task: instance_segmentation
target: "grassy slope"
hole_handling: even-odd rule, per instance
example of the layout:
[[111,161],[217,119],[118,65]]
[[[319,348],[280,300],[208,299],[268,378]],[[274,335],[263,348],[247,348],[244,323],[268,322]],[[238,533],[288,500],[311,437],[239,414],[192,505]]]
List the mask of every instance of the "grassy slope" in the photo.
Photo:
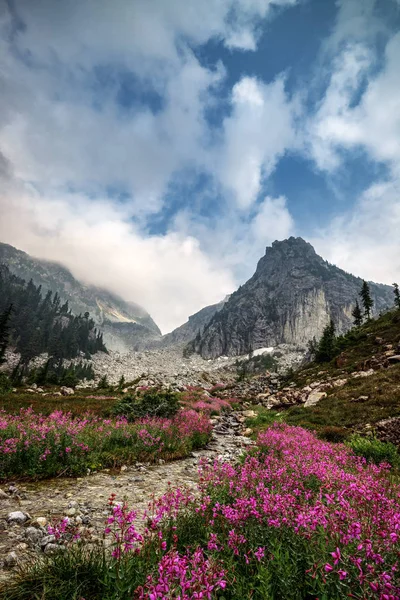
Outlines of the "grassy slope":
[[[388,313],[348,334],[343,342],[343,349],[340,359],[341,367],[337,366],[337,358],[327,364],[312,363],[302,368],[291,377],[291,381],[299,388],[316,381],[323,381],[335,377],[348,378],[348,383],[341,388],[335,388],[327,391],[328,396],[313,407],[305,408],[301,405],[295,406],[283,411],[268,411],[262,407],[257,407],[258,418],[248,420],[248,425],[256,430],[262,429],[275,420],[281,420],[291,424],[314,428],[318,430],[325,427],[344,427],[350,430],[360,429],[368,423],[372,425],[382,419],[400,415],[400,364],[379,370],[369,377],[352,379],[349,375],[353,372],[359,370],[364,362],[384,354],[386,344],[392,344],[395,350],[400,341],[400,311]],[[355,401],[361,396],[368,396],[368,400],[360,402]],[[376,338],[382,338],[381,343],[377,343]]]

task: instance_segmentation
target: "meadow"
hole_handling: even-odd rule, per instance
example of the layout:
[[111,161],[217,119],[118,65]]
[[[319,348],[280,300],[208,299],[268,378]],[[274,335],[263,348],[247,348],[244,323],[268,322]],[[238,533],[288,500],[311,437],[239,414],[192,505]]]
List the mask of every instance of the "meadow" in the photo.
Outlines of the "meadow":
[[[136,395],[118,397],[87,394],[81,398],[35,397],[37,404],[46,406],[47,411],[39,412],[32,407],[18,409],[14,403],[14,412],[0,410],[0,479],[19,478],[39,478],[59,476],[74,476],[86,473],[88,469],[93,470],[131,464],[137,461],[154,462],[160,459],[173,460],[187,456],[191,451],[205,446],[210,438],[212,428],[209,419],[210,415],[230,406],[228,402],[217,398],[203,397],[203,392],[192,389],[183,394],[144,389],[138,391]],[[67,411],[56,408],[57,404],[74,410]],[[7,402],[13,402],[11,393]],[[109,415],[106,419],[103,415],[104,411]],[[32,394],[28,399],[33,404]],[[24,397],[18,401],[26,401]]]
[[[139,600],[219,598],[223,600],[267,599],[274,600],[341,600],[345,598],[387,600],[400,600],[399,562],[400,556],[400,487],[388,465],[368,463],[345,445],[323,442],[305,429],[276,423],[258,436],[256,447],[247,454],[239,464],[216,462],[202,464],[198,495],[194,495],[183,489],[172,490],[160,499],[154,499],[145,514],[139,516],[120,499],[111,496],[104,537],[110,544],[107,551],[78,540],[71,541],[67,551],[35,564],[4,590],[1,597],[7,600],[19,600],[31,598],[93,600],[130,598]],[[57,535],[63,536],[69,525],[60,523]]]

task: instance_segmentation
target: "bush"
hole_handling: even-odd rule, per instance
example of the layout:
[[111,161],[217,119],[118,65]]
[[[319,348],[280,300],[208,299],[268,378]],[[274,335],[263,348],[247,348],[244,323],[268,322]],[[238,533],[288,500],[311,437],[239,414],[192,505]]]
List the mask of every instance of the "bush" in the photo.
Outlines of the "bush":
[[359,435],[354,435],[348,444],[356,455],[364,457],[368,462],[372,462],[378,465],[383,462],[389,463],[392,467],[400,467],[400,457],[395,445],[389,442],[384,442],[372,437],[363,437]]
[[113,414],[126,417],[128,420],[132,420],[145,417],[158,417],[169,418],[175,415],[178,411],[180,407],[179,402],[179,394],[170,390],[166,390],[158,388],[152,388],[139,391],[136,394],[124,396],[113,408]]
[[318,437],[329,442],[338,443],[345,442],[349,438],[350,434],[349,430],[342,427],[330,426],[319,428],[318,433]]
[[8,376],[4,372],[0,372],[0,393],[2,394],[7,393],[12,391],[12,385],[10,380]]

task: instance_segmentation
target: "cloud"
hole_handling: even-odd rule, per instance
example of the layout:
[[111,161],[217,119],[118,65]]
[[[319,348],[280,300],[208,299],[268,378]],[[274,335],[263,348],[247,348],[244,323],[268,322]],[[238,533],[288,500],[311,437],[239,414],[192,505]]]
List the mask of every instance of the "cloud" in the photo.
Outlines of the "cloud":
[[391,284],[399,279],[400,269],[399,235],[400,227],[400,179],[373,184],[363,193],[355,204],[354,208],[335,218],[330,225],[310,240],[321,254],[331,262],[366,279]]
[[145,236],[133,225],[122,208],[114,205],[108,199],[92,201],[80,195],[45,197],[21,188],[17,190],[11,185],[8,193],[2,196],[2,217],[0,221],[0,239],[24,250],[37,257],[62,262],[79,280],[109,289],[125,298],[141,304],[148,310],[164,333],[185,321],[188,316],[208,304],[219,301],[236,287],[229,270],[215,265],[199,247],[198,241],[190,235],[174,233],[156,236]]
[[265,84],[252,77],[243,77],[232,89],[232,113],[223,121],[223,137],[215,160],[216,170],[223,187],[231,193],[234,201],[240,209],[247,209],[256,201],[261,189],[263,181],[271,174],[278,160],[284,153],[287,148],[294,144],[295,137],[293,120],[295,109],[285,92],[284,80],[281,76],[270,84]]
[[[262,203],[264,213],[258,216],[256,203],[260,185],[290,142],[291,116],[282,78],[267,85],[247,77],[233,87],[231,113],[221,126],[211,127],[205,113],[216,106],[227,74],[221,62],[212,67],[201,62],[195,49],[212,40],[231,50],[251,51],[256,48],[262,19],[272,18],[280,10],[295,4],[297,0],[205,0],[201,2],[182,0],[114,0],[66,0],[57,5],[51,0],[17,0],[4,6],[0,14],[0,150],[5,160],[1,162],[2,184],[0,238],[39,257],[62,261],[80,279],[106,287],[145,306],[165,332],[205,305],[219,300],[235,287],[233,260],[220,261],[208,244],[208,235],[199,227],[191,227],[192,219],[202,220],[195,212],[185,221],[187,228],[175,226],[178,221],[167,223],[165,234],[148,235],[148,219],[164,210],[171,184],[190,173],[208,175],[216,191],[215,200],[235,226],[235,237],[243,249],[252,245],[251,236],[261,235],[261,221],[267,223],[268,205],[276,222],[276,207]],[[249,221],[247,235],[235,213],[235,204],[241,209],[253,203],[254,229]],[[244,190],[248,184],[245,162],[249,155],[255,157],[250,178],[254,181],[251,196]],[[235,253],[234,245],[227,235],[224,243],[227,252]],[[252,88],[262,104],[257,108],[251,96]],[[241,143],[245,158],[240,159]]]

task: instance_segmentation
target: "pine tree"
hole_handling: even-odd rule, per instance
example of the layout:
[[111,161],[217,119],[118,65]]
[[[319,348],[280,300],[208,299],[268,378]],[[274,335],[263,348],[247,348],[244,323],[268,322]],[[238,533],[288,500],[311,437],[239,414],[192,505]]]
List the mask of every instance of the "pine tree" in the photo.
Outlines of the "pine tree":
[[333,320],[331,319],[329,324],[324,328],[323,333],[318,345],[315,358],[317,362],[328,362],[334,357],[336,349],[336,338],[335,333],[336,329]]
[[5,363],[5,357],[4,359],[6,349],[8,345],[9,339],[9,320],[13,309],[13,305],[11,304],[0,316],[0,364]]
[[362,314],[358,301],[356,301],[356,304],[352,312],[352,315],[354,320],[353,322],[356,327],[360,326],[362,324],[362,320],[363,320]]
[[395,304],[398,309],[400,309],[400,295],[399,286],[397,283],[393,283],[395,299]]
[[368,320],[370,319],[371,315],[371,310],[373,306],[374,302],[373,301],[370,293],[370,289],[368,284],[364,279],[363,283],[362,288],[359,294],[362,300],[363,307],[364,309],[364,313]]

